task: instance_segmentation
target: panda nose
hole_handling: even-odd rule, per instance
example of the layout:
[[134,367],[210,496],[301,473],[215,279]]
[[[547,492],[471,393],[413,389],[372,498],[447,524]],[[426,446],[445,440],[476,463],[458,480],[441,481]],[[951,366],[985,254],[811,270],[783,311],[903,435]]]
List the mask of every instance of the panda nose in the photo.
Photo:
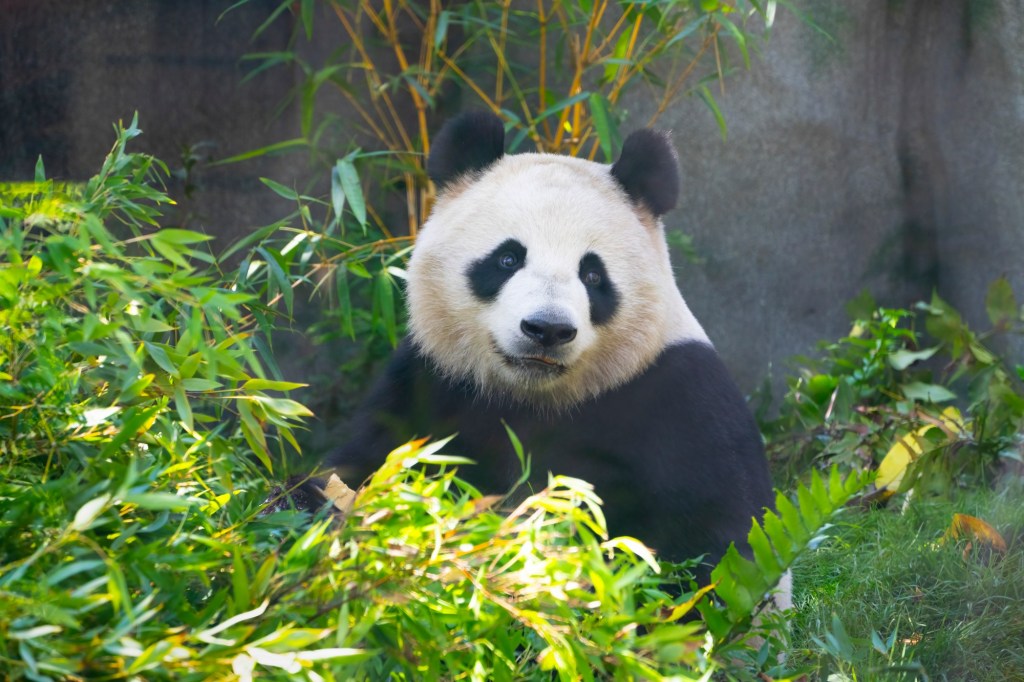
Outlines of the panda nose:
[[577,329],[573,326],[562,321],[547,319],[540,317],[535,317],[528,319],[523,319],[520,326],[523,333],[544,347],[549,347],[567,344],[576,337]]

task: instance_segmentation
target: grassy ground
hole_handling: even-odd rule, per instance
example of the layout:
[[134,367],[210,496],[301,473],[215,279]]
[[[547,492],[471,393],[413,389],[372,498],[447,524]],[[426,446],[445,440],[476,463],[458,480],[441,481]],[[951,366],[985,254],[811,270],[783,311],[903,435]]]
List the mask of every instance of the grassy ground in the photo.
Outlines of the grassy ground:
[[[849,514],[818,549],[805,555],[796,567],[792,662],[807,663],[815,680],[908,680],[919,679],[994,682],[1024,679],[1024,491],[1019,484],[1002,492],[971,491],[951,500],[915,499],[903,510],[889,509]],[[979,552],[977,544],[965,555],[966,541],[940,542],[955,512],[984,518],[1003,535],[1009,547],[1006,555]]]

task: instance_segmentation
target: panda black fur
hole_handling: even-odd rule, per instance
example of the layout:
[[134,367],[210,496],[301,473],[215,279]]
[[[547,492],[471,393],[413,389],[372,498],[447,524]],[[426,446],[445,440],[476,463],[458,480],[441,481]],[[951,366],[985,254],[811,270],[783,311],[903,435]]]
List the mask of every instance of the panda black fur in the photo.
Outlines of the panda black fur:
[[733,541],[743,548],[752,521],[772,505],[771,484],[759,433],[743,398],[675,284],[660,217],[676,205],[679,184],[677,158],[666,136],[645,129],[626,138],[621,157],[612,167],[569,157],[535,154],[504,155],[503,123],[491,114],[467,114],[449,122],[435,139],[427,170],[439,189],[437,204],[420,233],[408,269],[407,294],[411,328],[354,420],[351,441],[327,460],[349,481],[359,481],[379,466],[390,449],[414,436],[459,434],[445,450],[480,462],[461,473],[486,492],[505,492],[522,473],[502,423],[508,423],[532,454],[535,483],[545,484],[548,471],[575,476],[593,483],[604,502],[610,533],[637,536],[672,561],[704,555],[712,565]]

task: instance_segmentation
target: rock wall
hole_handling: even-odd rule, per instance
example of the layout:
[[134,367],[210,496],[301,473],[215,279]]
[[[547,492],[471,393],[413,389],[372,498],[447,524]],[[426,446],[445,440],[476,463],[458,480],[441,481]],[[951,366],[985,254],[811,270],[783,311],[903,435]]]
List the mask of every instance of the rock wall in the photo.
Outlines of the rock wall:
[[[963,311],[969,321],[985,329],[984,298],[989,282],[1005,274],[1024,299],[1024,9],[1017,0],[864,0],[856,3],[804,2],[797,5],[835,40],[830,40],[791,14],[781,14],[770,40],[750,71],[733,74],[717,100],[728,122],[728,140],[723,142],[705,105],[693,97],[674,107],[659,123],[673,131],[682,155],[684,186],[681,208],[669,217],[670,224],[694,235],[704,265],[682,265],[679,279],[688,300],[746,389],[752,389],[770,365],[780,374],[791,354],[809,352],[816,340],[834,338],[849,330],[842,304],[866,288],[883,304],[905,306],[936,291]],[[1019,363],[1024,347],[1017,341],[1009,348]]]

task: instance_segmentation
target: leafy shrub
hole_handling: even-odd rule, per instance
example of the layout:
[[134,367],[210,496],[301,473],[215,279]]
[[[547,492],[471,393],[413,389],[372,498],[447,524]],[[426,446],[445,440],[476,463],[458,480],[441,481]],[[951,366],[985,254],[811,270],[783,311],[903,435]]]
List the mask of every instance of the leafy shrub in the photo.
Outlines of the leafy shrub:
[[1020,331],[1023,319],[1007,280],[999,279],[990,288],[986,306],[994,329],[982,335],[971,330],[958,312],[937,296],[911,310],[879,308],[866,298],[851,306],[856,315],[850,336],[822,346],[823,356],[816,360],[802,358],[783,399],[778,417],[764,424],[771,458],[787,472],[800,471],[812,463],[822,466],[835,462],[846,468],[880,469],[879,498],[910,490],[949,490],[951,486],[990,480],[1003,461],[1021,461],[1021,429],[1024,424],[1024,392],[1021,385],[1022,367],[1012,367],[987,345],[997,334]]

